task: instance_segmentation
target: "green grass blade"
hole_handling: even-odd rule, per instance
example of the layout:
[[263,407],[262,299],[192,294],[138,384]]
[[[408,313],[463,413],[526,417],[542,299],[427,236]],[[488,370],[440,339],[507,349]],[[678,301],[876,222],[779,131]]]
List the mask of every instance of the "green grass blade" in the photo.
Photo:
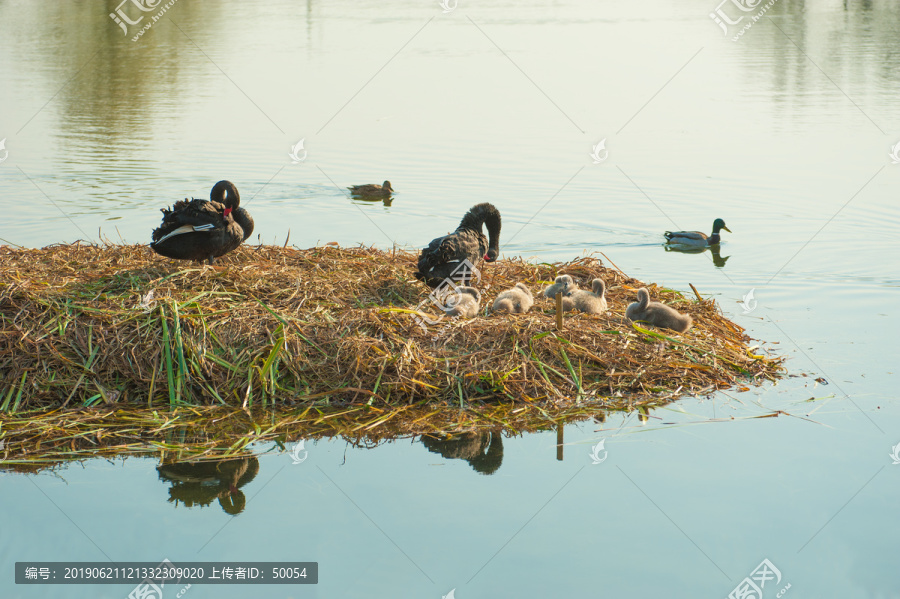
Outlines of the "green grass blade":
[[166,369],[170,405],[176,405],[174,376],[168,327],[164,311],[161,306],[160,311],[160,316],[163,332],[163,338],[162,343]]

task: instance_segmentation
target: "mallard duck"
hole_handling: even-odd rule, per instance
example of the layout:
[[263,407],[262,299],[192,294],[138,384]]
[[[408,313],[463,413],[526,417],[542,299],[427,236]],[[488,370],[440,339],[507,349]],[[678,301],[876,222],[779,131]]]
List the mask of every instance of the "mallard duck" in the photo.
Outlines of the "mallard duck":
[[372,184],[359,185],[348,187],[351,192],[351,195],[366,197],[376,197],[380,198],[390,196],[393,191],[390,181],[385,180],[382,185]]
[[[499,238],[501,227],[501,216],[496,207],[489,203],[481,203],[471,208],[463,218],[455,232],[432,240],[426,248],[421,251],[418,261],[415,277],[434,289],[453,276],[455,280],[464,285],[471,281],[472,274],[467,268],[462,272],[458,272],[463,261],[467,260],[474,266],[481,257],[486,262],[494,262],[499,254]],[[482,232],[482,225],[487,225],[489,240]]]
[[724,219],[718,218],[713,223],[712,235],[708,236],[704,233],[697,231],[683,231],[675,232],[667,231],[663,234],[667,238],[667,243],[689,246],[712,246],[720,243],[721,239],[719,234],[722,229],[726,231],[731,232],[725,224]]
[[602,279],[597,278],[592,281],[592,291],[577,289],[570,292],[568,296],[563,297],[563,308],[565,311],[574,310],[592,314],[603,314],[607,309],[607,302],[605,298],[605,284]]
[[543,295],[547,298],[552,300],[555,299],[556,294],[561,292],[564,296],[569,294],[573,290],[578,289],[573,279],[570,275],[560,275],[555,278],[555,282],[547,287],[543,292]]
[[442,308],[448,316],[461,316],[465,318],[473,318],[478,314],[480,303],[480,293],[476,288],[468,286],[457,286],[454,291],[445,295],[443,299],[444,305]]
[[513,288],[504,291],[498,295],[494,302],[493,307],[493,312],[526,313],[531,308],[534,302],[532,293],[528,287],[519,281]]
[[638,301],[630,304],[626,310],[626,317],[632,321],[641,321],[659,327],[673,330],[683,333],[692,325],[692,316],[682,314],[673,308],[659,302],[651,302],[647,288],[640,288],[637,293]]
[[222,180],[215,184],[210,193],[210,200],[190,199],[177,202],[170,208],[161,209],[163,216],[162,224],[152,232],[151,250],[161,255],[176,259],[214,262],[214,259],[235,249],[253,233],[254,221],[246,210],[239,207],[240,197],[235,185],[229,181]]

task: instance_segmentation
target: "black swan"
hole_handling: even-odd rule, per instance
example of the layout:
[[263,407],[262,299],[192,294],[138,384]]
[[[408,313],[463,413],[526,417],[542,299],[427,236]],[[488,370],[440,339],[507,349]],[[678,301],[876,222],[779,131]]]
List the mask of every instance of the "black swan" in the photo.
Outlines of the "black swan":
[[162,224],[153,231],[151,249],[160,255],[176,259],[214,262],[214,258],[221,256],[235,249],[253,233],[254,221],[245,209],[239,207],[240,197],[235,185],[229,181],[223,180],[215,184],[210,193],[210,200],[193,199],[176,202],[171,209],[161,209],[163,216]]
[[[501,215],[495,206],[489,203],[482,203],[472,207],[463,218],[455,232],[431,241],[427,248],[422,250],[417,265],[416,277],[432,288],[438,287],[445,280],[456,274],[454,282],[467,286],[473,274],[467,269],[454,273],[466,259],[474,266],[481,257],[487,262],[494,262],[499,254],[499,239],[501,228]],[[487,226],[489,242],[482,232],[483,224]]]
[[378,197],[378,198],[390,196],[393,191],[390,181],[385,180],[382,185],[373,184],[357,185],[349,187],[347,188],[351,191],[351,195],[366,197]]

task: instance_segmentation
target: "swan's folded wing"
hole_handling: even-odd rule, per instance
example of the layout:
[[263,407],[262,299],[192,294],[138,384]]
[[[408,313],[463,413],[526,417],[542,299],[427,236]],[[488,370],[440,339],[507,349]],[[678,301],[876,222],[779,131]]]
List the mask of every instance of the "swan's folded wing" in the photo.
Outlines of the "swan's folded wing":
[[215,226],[213,224],[197,225],[183,225],[169,232],[159,239],[153,241],[153,245],[159,244],[170,238],[188,233],[210,231],[214,230]]
[[224,205],[220,203],[197,199],[187,202],[178,202],[171,211],[166,212],[163,220],[165,224],[177,226],[188,225],[198,226],[211,225],[218,227],[225,226]]
[[432,240],[427,247],[422,250],[418,263],[419,272],[426,274],[437,265],[443,264],[453,259],[454,246],[452,242],[452,236],[448,236],[440,237]]

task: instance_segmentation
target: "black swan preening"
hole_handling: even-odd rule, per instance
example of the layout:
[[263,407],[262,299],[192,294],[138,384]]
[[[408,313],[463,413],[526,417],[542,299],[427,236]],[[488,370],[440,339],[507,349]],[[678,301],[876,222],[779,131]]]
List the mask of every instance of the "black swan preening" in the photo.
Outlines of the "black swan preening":
[[[427,248],[423,249],[420,255],[415,276],[433,289],[452,276],[455,283],[466,285],[471,281],[471,272],[455,272],[466,259],[474,266],[481,257],[487,262],[494,262],[499,254],[499,239],[501,228],[501,215],[495,206],[489,203],[482,203],[473,207],[466,213],[456,231],[448,235],[432,240]],[[487,225],[489,241],[482,232],[482,225]]]
[[151,249],[160,255],[176,259],[214,262],[214,258],[221,256],[235,249],[253,233],[254,221],[245,209],[239,207],[240,197],[235,185],[229,181],[223,180],[215,184],[210,193],[210,200],[193,199],[176,202],[171,208],[161,209],[163,216],[162,224],[153,231]]
[[373,184],[357,185],[348,187],[352,195],[366,197],[376,197],[380,198],[390,196],[393,191],[390,181],[385,180],[382,185]]

